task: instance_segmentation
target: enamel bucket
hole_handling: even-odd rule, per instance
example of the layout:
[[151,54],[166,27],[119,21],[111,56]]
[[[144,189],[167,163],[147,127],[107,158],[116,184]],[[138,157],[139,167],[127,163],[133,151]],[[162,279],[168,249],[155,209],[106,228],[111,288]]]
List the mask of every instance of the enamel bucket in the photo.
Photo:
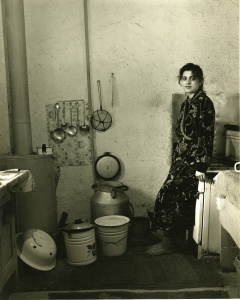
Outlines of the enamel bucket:
[[120,256],[125,253],[127,249],[128,231],[130,219],[128,217],[119,215],[108,215],[110,216],[105,216],[95,219],[96,229],[96,234],[98,242],[103,254],[107,256]]
[[93,225],[85,222],[79,223],[73,223],[68,225],[62,229],[64,234],[66,252],[67,260],[68,264],[75,266],[81,266],[90,264],[96,261],[97,257],[96,247],[95,234],[95,230]]
[[240,126],[238,125],[225,125],[226,133],[226,138],[225,153],[225,157],[229,159],[229,160],[238,161],[240,160],[240,147],[239,149],[240,141]]

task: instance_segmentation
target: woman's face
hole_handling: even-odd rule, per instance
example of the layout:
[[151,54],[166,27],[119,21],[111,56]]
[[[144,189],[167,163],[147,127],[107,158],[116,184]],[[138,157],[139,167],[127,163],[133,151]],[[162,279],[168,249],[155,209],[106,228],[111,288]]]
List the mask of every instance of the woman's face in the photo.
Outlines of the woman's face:
[[202,84],[203,83],[201,79],[196,78],[192,72],[193,71],[184,71],[184,72],[180,80],[180,84],[184,91],[187,95],[193,95],[199,88]]

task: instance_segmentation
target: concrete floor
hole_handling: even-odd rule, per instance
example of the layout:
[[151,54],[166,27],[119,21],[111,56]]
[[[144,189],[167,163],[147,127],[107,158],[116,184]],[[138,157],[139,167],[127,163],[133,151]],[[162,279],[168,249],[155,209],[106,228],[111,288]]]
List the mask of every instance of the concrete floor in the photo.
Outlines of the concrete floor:
[[[240,298],[240,285],[240,274],[236,272],[228,272],[230,273],[224,272],[218,271],[218,272],[222,278],[223,283],[223,287],[209,288],[210,289],[223,290],[228,292],[229,298],[235,299]],[[41,299],[43,300],[48,298],[49,291],[42,291],[40,292],[26,292],[22,293],[16,292],[11,294],[7,300],[15,300],[30,299],[35,300]],[[112,290],[105,290],[101,289],[103,290],[98,290],[102,297],[100,298],[104,299],[104,297],[105,293],[107,295]],[[131,292],[139,292],[143,293],[146,297],[147,300],[147,295],[150,291],[152,293],[153,291],[141,290],[131,290]],[[208,260],[211,260],[218,261],[219,258],[215,256],[204,257]],[[186,289],[184,290],[193,291],[199,291],[208,289],[206,288],[196,288],[194,289]],[[176,290],[176,293],[182,291],[180,290]],[[86,291],[81,290],[81,292],[85,292]],[[65,290],[61,292],[67,292]],[[93,290],[92,290],[88,292],[93,292]],[[171,290],[172,293],[175,290]],[[105,299],[108,299],[107,296]],[[155,291],[154,292],[158,292],[154,290]]]
[[221,274],[223,279],[224,284],[224,288],[228,291],[229,297],[230,298],[235,298],[233,299],[240,298],[240,276],[237,272],[233,272],[227,273],[222,272]]
[[[218,287],[214,288],[208,288],[211,290],[215,289],[218,290],[224,290],[228,292],[229,298],[236,299],[240,298],[240,275],[236,272],[231,272],[227,273],[225,272],[221,272],[220,274],[223,280],[223,287],[221,288]],[[47,291],[44,291],[40,292],[36,292],[16,293],[12,293],[8,299],[5,300],[22,300],[27,299],[36,300],[40,299],[44,300],[49,298],[48,297],[49,292]],[[139,292],[143,293],[146,297],[147,300],[147,294],[150,292],[146,290],[131,290],[131,292]],[[109,293],[114,290],[98,290],[99,294],[104,295]],[[197,291],[206,290],[206,288],[196,288],[194,289],[185,289],[185,290],[192,291]],[[184,291],[184,290],[175,290],[175,292],[179,292]],[[82,290],[81,290],[81,292],[86,292]],[[88,292],[93,292],[92,290]],[[153,292],[158,292],[157,290]],[[171,290],[172,293],[174,290]],[[68,291],[64,291],[62,292],[66,292]]]

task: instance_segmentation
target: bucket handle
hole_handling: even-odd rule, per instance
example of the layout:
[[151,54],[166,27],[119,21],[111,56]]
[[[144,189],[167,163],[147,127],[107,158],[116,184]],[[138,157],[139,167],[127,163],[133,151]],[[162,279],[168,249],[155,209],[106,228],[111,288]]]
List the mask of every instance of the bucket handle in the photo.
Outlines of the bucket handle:
[[123,191],[127,191],[129,188],[129,187],[123,184],[122,185],[116,188],[117,189],[119,189]]
[[[114,187],[110,187],[108,188],[112,188],[113,192],[123,191],[127,191],[129,188],[129,187],[125,185],[120,182],[121,184],[121,186]],[[92,187],[92,189],[98,190],[101,188],[97,185],[99,184],[93,184]]]
[[134,217],[134,208],[131,202],[129,202],[129,210],[130,218]]
[[122,184],[122,185],[117,187],[113,187],[112,190],[111,194],[113,199],[117,198],[116,197],[116,193],[119,192],[127,191],[129,189],[128,186]]

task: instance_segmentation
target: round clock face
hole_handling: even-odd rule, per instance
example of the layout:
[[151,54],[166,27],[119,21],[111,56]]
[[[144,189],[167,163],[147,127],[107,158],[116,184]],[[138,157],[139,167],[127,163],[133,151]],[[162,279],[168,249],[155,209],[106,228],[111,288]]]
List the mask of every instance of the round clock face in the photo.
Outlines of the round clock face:
[[114,157],[110,155],[106,155],[99,158],[96,163],[96,171],[98,175],[104,179],[109,179],[113,178],[119,173],[120,169],[120,164],[117,158]]

